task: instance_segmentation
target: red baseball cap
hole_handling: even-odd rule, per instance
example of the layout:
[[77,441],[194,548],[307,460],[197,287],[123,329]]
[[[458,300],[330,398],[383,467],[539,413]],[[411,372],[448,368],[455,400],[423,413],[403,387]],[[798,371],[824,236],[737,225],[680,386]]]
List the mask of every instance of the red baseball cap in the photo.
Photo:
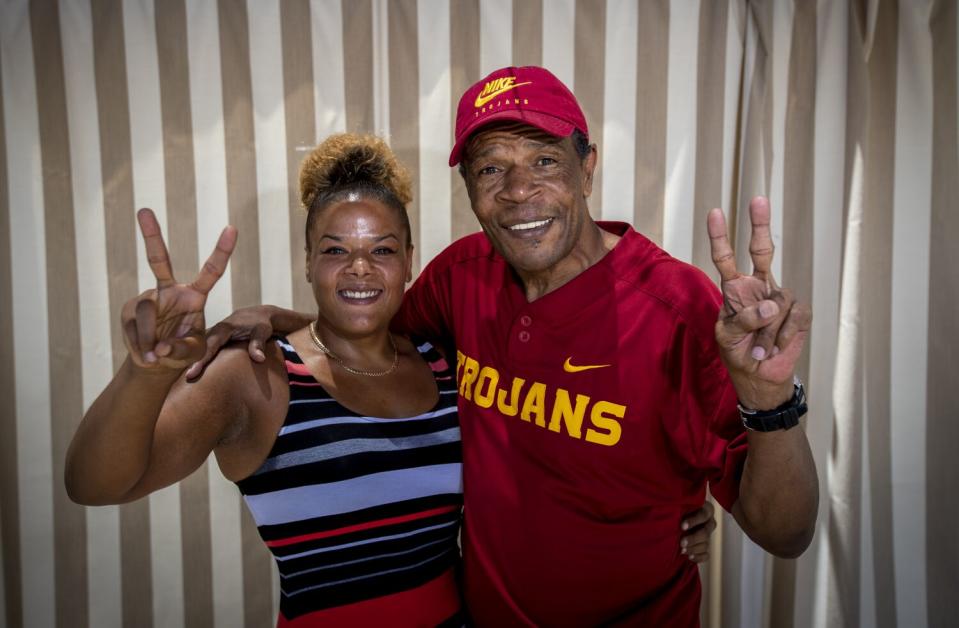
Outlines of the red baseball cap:
[[507,67],[495,71],[466,90],[459,102],[455,128],[455,142],[449,158],[449,166],[455,166],[461,161],[463,151],[471,135],[482,126],[501,120],[516,120],[538,128],[554,136],[563,137],[571,135],[574,129],[578,129],[588,137],[588,130],[585,117],[574,95],[564,84],[545,68],[534,66],[520,67]]

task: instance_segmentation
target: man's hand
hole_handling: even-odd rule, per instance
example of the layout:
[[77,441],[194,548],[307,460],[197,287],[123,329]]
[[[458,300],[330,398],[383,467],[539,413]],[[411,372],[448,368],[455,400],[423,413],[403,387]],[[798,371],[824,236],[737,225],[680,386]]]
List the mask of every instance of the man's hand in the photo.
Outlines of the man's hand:
[[252,361],[261,362],[265,361],[264,347],[271,336],[276,332],[289,333],[308,325],[312,318],[307,315],[269,305],[261,305],[239,309],[210,329],[206,335],[206,349],[202,357],[191,365],[186,374],[188,381],[197,378],[225,345],[234,341],[248,341],[248,352]]
[[137,215],[150,267],[157,281],[157,286],[128,301],[123,307],[121,317],[124,339],[132,360],[136,365],[146,368],[163,367],[173,369],[182,369],[199,358],[203,353],[204,309],[208,294],[224,272],[237,240],[237,230],[231,226],[224,228],[214,250],[191,284],[176,283],[167,249],[158,223],[151,209],[141,209]]
[[712,503],[707,501],[700,509],[685,517],[680,525],[684,532],[680,541],[681,553],[686,555],[690,561],[698,564],[708,560],[711,536],[717,526],[714,516],[714,507]]
[[788,400],[793,395],[793,374],[811,324],[812,313],[808,306],[796,302],[792,294],[776,284],[771,271],[774,248],[770,232],[770,212],[768,199],[756,196],[750,204],[751,235],[749,249],[753,264],[753,275],[745,275],[736,268],[735,256],[728,239],[724,215],[721,209],[712,209],[708,216],[708,231],[711,241],[712,259],[720,275],[724,302],[716,326],[716,339],[740,401],[746,407],[757,410],[773,409]]

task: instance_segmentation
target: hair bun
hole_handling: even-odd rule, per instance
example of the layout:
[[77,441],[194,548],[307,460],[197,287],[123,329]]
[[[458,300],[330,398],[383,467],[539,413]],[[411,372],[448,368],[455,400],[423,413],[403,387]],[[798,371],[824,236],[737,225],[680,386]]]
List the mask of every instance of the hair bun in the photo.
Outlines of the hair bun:
[[299,182],[301,204],[309,211],[317,199],[327,198],[341,190],[357,187],[381,188],[390,193],[404,206],[412,200],[411,181],[408,171],[399,162],[385,141],[376,136],[344,133],[330,136],[309,154],[301,166]]

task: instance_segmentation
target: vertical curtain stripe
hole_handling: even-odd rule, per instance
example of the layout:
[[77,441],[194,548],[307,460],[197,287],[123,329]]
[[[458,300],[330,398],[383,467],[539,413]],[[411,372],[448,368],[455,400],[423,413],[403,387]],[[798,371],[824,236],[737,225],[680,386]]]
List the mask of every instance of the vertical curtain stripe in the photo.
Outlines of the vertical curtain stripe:
[[[82,380],[82,409],[87,408],[112,378],[111,337],[106,251],[101,162],[89,156],[100,154],[91,5],[87,2],[61,2],[59,6],[68,120],[68,137],[73,188],[73,218],[76,230],[76,257],[73,261],[77,274]],[[118,507],[86,508],[86,555],[87,623],[92,626],[119,625],[121,621],[119,518]]]
[[829,500],[830,510],[828,541],[830,554],[826,606],[826,625],[858,625],[860,620],[860,540],[862,488],[862,448],[861,419],[863,412],[863,359],[861,319],[862,313],[860,278],[865,264],[862,254],[865,173],[863,140],[868,100],[865,93],[868,88],[865,60],[865,19],[862,6],[849,5],[848,18],[846,137],[843,265],[834,392],[835,422],[831,455],[827,469],[830,482]]
[[[191,107],[195,163],[197,231],[193,238],[200,266],[213,249],[219,232],[229,221],[228,206],[223,99],[217,8],[215,4],[198,0],[187,0],[188,91]],[[210,564],[203,566],[209,570],[212,589],[213,625],[220,628],[241,626],[243,622],[243,605],[234,602],[242,595],[242,570],[240,509],[239,496],[234,486],[223,478],[211,460],[207,465],[206,477],[209,500],[207,526],[198,528],[195,541],[209,546]],[[223,276],[210,293],[206,303],[206,315],[212,320],[218,320],[232,312],[231,286],[233,270],[229,265]]]
[[512,63],[517,66],[542,65],[544,36],[543,19],[543,0],[521,0],[513,2],[512,11]]
[[[575,25],[576,0],[541,0],[542,23],[541,30],[542,65],[547,68],[575,93],[574,77],[575,57],[575,48],[569,43],[574,41]],[[518,44],[514,40],[514,47]]]
[[827,466],[833,431],[833,406],[832,395],[838,333],[839,283],[841,268],[843,213],[839,208],[844,197],[845,147],[837,138],[845,138],[847,42],[847,10],[838,3],[818,5],[816,23],[817,61],[814,145],[813,289],[812,300],[817,305],[808,342],[811,368],[809,378],[810,409],[805,428],[819,473],[820,487],[820,505],[816,533],[805,560],[798,561],[796,573],[797,600],[794,626],[821,625],[825,623],[826,597],[829,505],[828,500],[830,481]]
[[[194,129],[191,96],[186,5],[181,0],[173,2],[155,2],[164,152],[164,165],[168,223],[168,247],[175,275],[182,280],[192,277],[199,265],[197,246],[197,182],[195,176],[195,156],[192,138]],[[213,624],[213,589],[209,530],[210,520],[208,473],[206,463],[180,484],[180,526],[182,537],[183,606],[187,626],[209,626]],[[160,624],[164,610],[158,603],[154,607]],[[167,520],[164,527],[173,525],[173,520]]]
[[933,62],[928,17],[931,3],[900,4],[898,44],[893,216],[892,243],[890,345],[890,387],[892,511],[895,574],[896,626],[927,626],[925,566],[927,559],[925,541],[927,497],[924,460],[927,431],[926,385],[927,377],[929,283],[914,278],[930,276],[929,250],[931,195],[928,174],[932,172]]
[[283,70],[279,0],[247,0],[248,22],[257,26],[250,33],[250,62],[255,150],[257,157],[255,161],[260,259],[259,275],[263,302],[288,307],[292,306],[292,282],[304,279],[291,271],[295,266],[291,257],[289,197],[285,139],[286,135],[283,101]]
[[373,0],[343,0],[342,8],[343,22],[345,99],[346,121],[348,132],[375,132],[374,109],[372,4]]
[[723,124],[725,108],[725,78],[728,18],[728,4],[708,2],[701,5],[699,16],[699,36],[696,69],[697,81],[695,118],[695,178],[693,183],[692,216],[692,262],[705,271],[718,283],[719,276],[711,261],[710,241],[706,229],[706,214],[712,207],[723,207],[722,189],[724,132]]
[[375,133],[385,137],[390,141],[391,136],[390,113],[390,86],[389,55],[390,48],[389,27],[389,12],[387,0],[373,0],[371,20],[372,24],[372,95],[371,100],[373,107],[373,123],[372,128]]
[[[140,0],[126,0],[122,7],[123,36],[125,40],[126,78],[129,101],[129,114],[129,139],[132,155],[133,206],[117,208],[130,223],[131,231],[124,236],[136,241],[136,270],[139,291],[156,288],[156,280],[148,264],[144,244],[132,222],[134,208],[152,207],[164,232],[168,235],[165,178],[163,120],[162,116],[156,22],[153,3]],[[180,485],[171,485],[149,496],[150,534],[153,618],[156,625],[182,625],[185,617],[183,556],[181,551],[170,551],[170,548],[183,548]],[[103,29],[120,21],[118,3],[114,3],[102,18],[108,20]],[[94,525],[93,512],[99,515],[101,508],[92,508],[87,512],[90,523]],[[91,608],[91,625],[102,625],[93,621],[93,611],[100,612],[98,608]],[[126,106],[126,102],[118,102],[116,106]]]
[[55,567],[56,621],[58,626],[86,626],[88,621],[86,563],[86,543],[78,543],[76,538],[86,539],[86,511],[69,501],[62,481],[66,451],[83,409],[80,350],[79,303],[76,268],[75,226],[73,219],[73,187],[67,116],[66,93],[59,13],[56,0],[32,0],[30,8],[31,27],[36,67],[45,80],[37,80],[44,203],[48,305],[47,320],[50,347],[49,362],[51,420],[49,445],[51,449]]
[[470,83],[487,74],[499,68],[514,65],[512,45],[513,20],[513,0],[479,0],[479,20],[480,62],[479,71]]
[[444,0],[418,0],[416,9],[417,21],[417,32],[424,35],[417,39],[418,81],[419,102],[417,107],[418,117],[419,176],[416,180],[420,211],[418,232],[413,233],[420,251],[418,259],[422,268],[451,241],[453,219],[457,206],[453,196],[454,184],[459,177],[454,169],[447,176],[449,148],[452,144],[453,112],[451,98],[451,74],[454,69],[450,62],[453,25],[450,4]]
[[[798,299],[813,306],[813,271],[812,248],[815,214],[814,194],[816,189],[815,168],[815,121],[817,49],[816,36],[816,7],[810,3],[796,3],[793,17],[788,58],[788,83],[785,94],[784,135],[783,141],[784,151],[780,173],[782,180],[782,231],[784,239],[779,252],[783,270],[782,283],[790,288]],[[796,562],[791,560],[774,559],[769,617],[771,625],[791,627],[795,618]],[[804,382],[809,382],[809,356],[811,352],[807,350],[800,359],[798,373]],[[806,418],[803,430],[810,421]],[[782,171],[789,173],[788,177],[783,176]]]
[[[771,7],[767,5],[748,4],[746,8],[744,18],[745,41],[743,59],[742,91],[740,97],[743,123],[740,127],[740,157],[739,176],[735,206],[730,208],[729,221],[735,242],[748,242],[750,230],[748,206],[751,198],[759,194],[768,194],[767,165],[771,160],[767,144],[767,116],[770,112],[767,105],[771,98],[771,83],[769,55],[771,54],[772,34],[769,22]],[[747,245],[736,247],[738,268],[752,268]]]
[[894,626],[896,617],[895,568],[893,548],[889,402],[890,378],[889,353],[890,349],[891,265],[894,165],[895,145],[896,97],[897,7],[888,1],[879,4],[869,59],[870,106],[866,141],[870,157],[866,160],[867,174],[864,200],[869,219],[864,230],[864,258],[871,271],[863,283],[864,327],[864,358],[866,366],[866,405],[871,512],[867,514],[872,523],[873,545],[872,549],[876,626]]
[[954,585],[959,581],[959,544],[952,523],[959,517],[959,496],[955,489],[955,481],[959,474],[959,458],[954,450],[959,438],[959,425],[957,421],[956,383],[959,379],[959,354],[956,349],[959,327],[956,314],[959,297],[959,264],[956,259],[955,243],[959,237],[959,214],[956,210],[956,200],[959,196],[959,154],[959,123],[957,109],[957,21],[959,17],[955,1],[937,1],[931,13],[933,73],[933,142],[931,192],[931,221],[929,261],[928,372],[927,392],[926,489],[928,497],[926,518],[928,623],[933,628],[949,626],[959,614],[959,600]]
[[311,32],[310,5],[308,0],[294,0],[280,2],[286,140],[286,156],[289,199],[288,204],[290,232],[290,252],[293,263],[292,283],[293,307],[299,311],[315,311],[315,303],[309,285],[303,280],[305,269],[305,214],[300,205],[298,181],[300,162],[315,145],[317,138],[316,118],[313,87],[314,71]]
[[333,133],[343,132],[347,130],[345,97],[344,58],[342,0],[310,0],[313,61],[312,67],[316,69],[313,79],[315,109],[316,141],[321,141]]
[[16,410],[17,487],[19,518],[19,554],[25,558],[20,567],[21,598],[16,603],[22,604],[22,624],[26,626],[44,625],[51,626],[55,624],[52,471],[50,444],[50,384],[46,362],[49,356],[48,332],[45,325],[35,323],[43,320],[47,313],[45,234],[43,215],[42,169],[40,152],[38,107],[28,2],[24,1],[4,3],[0,31],[7,151],[19,157],[8,161],[9,207],[30,207],[36,210],[10,212],[12,285],[14,295],[12,312]]
[[638,5],[628,0],[608,0],[606,18],[605,58],[617,60],[607,66],[604,77],[603,143],[598,146],[603,172],[601,197],[608,200],[600,209],[602,218],[630,222],[635,214],[634,186],[627,184],[632,182],[635,165],[636,126]]
[[[444,146],[438,146],[438,150],[446,153],[447,158],[451,149],[459,97],[475,82],[486,75],[481,72],[480,55],[481,14],[479,0],[461,0],[451,3],[449,10],[450,19],[449,58],[451,78],[450,85],[450,141]],[[480,229],[469,204],[464,183],[455,167],[449,174],[451,181],[451,239],[455,240]],[[449,242],[439,242],[443,248]],[[442,161],[437,158],[437,164]],[[447,165],[447,160],[442,160]]]
[[409,170],[414,185],[413,200],[407,207],[410,222],[411,236],[414,243],[414,274],[418,273],[420,267],[418,241],[421,221],[420,210],[422,192],[416,182],[420,180],[419,149],[419,67],[417,49],[407,44],[418,39],[418,20],[416,0],[399,0],[390,4],[388,20],[388,43],[389,99],[388,104],[391,147],[399,159]]
[[[12,628],[19,628],[22,623],[18,472],[15,359],[14,342],[3,343],[0,349],[0,408],[0,544],[2,548],[2,567],[4,572],[2,580],[3,615],[6,625]],[[10,86],[7,80],[6,57],[10,54],[5,36],[0,28],[0,124],[0,334],[7,338],[14,339],[14,314],[13,299],[14,291],[12,254],[13,236],[11,229],[10,186],[8,179],[7,139],[6,123],[11,120],[5,108]],[[8,6],[0,9],[4,22],[12,21]]]
[[692,262],[693,211],[695,183],[696,135],[692,130],[696,128],[696,98],[698,30],[690,25],[699,23],[700,3],[674,0],[670,4],[669,39],[669,60],[667,94],[666,142],[664,215],[663,222],[663,244],[672,256],[687,262]]
[[64,458],[69,437],[65,432],[74,431],[78,419],[77,412],[82,409],[82,386],[80,378],[78,303],[73,212],[73,197],[64,78],[63,53],[57,4],[48,0],[34,1],[30,5],[31,30],[36,67],[45,78],[37,81],[37,90],[44,203],[48,305],[47,321],[50,346],[49,375],[57,390],[50,399],[53,507],[55,571],[56,625],[87,625],[86,543],[75,543],[74,532],[84,539],[86,532],[85,511],[71,503],[59,478],[63,476]]
[[[236,226],[241,237],[230,261],[232,307],[243,307],[262,303],[259,278],[260,258],[256,150],[254,131],[249,27],[245,4],[236,5],[220,0],[218,4],[220,54],[222,85],[228,214],[230,223]],[[268,625],[272,619],[272,557],[262,542],[251,515],[242,503],[236,503],[240,520],[244,625],[250,627]]]
[[669,0],[639,3],[636,72],[635,144],[634,207],[632,222],[637,230],[659,245],[663,244],[663,218],[665,194],[666,133],[669,54],[669,29],[670,17]]
[[[776,277],[781,277],[785,258],[782,254],[784,223],[784,183],[786,118],[789,96],[789,78],[792,36],[798,8],[794,8],[795,0],[779,0],[771,5],[769,30],[772,34],[770,45],[770,57],[768,70],[771,74],[770,89],[771,102],[768,106],[768,120],[764,131],[767,135],[770,152],[766,155],[769,186],[768,193],[771,209],[771,232],[777,252],[773,260],[773,271]],[[806,2],[806,6],[811,8],[811,3]]]
[[741,83],[743,78],[744,26],[744,6],[733,5],[727,12],[726,41],[724,75],[725,75],[723,133],[723,162],[722,191],[720,199],[721,207],[729,213],[735,212],[738,195],[739,160],[740,150],[739,139],[741,122]]
[[[576,0],[574,28],[574,48],[575,52],[573,89],[586,117],[590,142],[597,145],[601,156],[604,144],[604,101],[605,69],[605,46],[601,44],[606,38],[606,0]],[[603,200],[602,194],[604,165],[600,159],[593,179],[592,194],[589,200],[590,213],[595,218],[602,216]]]

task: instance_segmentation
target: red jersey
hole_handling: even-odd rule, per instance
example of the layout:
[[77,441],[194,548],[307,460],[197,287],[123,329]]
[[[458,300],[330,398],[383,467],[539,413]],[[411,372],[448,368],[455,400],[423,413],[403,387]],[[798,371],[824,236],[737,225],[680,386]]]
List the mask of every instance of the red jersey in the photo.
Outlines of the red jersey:
[[707,481],[712,493],[727,511],[738,498],[738,483],[746,453],[746,437],[736,409],[736,397],[713,336],[722,295],[700,270],[674,259],[626,224],[607,223],[600,226],[623,237],[603,259],[560,288],[529,304],[516,276],[482,233],[459,239],[431,262],[408,292],[395,327],[455,344],[464,467],[464,588],[469,611],[477,625],[698,625],[700,589],[697,567],[679,552],[680,518],[703,503]]

